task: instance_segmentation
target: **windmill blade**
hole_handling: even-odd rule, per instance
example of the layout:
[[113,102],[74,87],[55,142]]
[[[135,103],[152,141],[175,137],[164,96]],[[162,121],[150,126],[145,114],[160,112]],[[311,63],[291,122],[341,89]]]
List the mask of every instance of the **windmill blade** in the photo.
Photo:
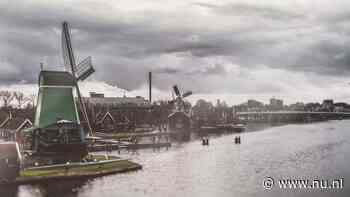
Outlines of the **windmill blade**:
[[188,91],[186,92],[181,96],[184,98],[189,96],[193,94],[193,92],[192,91]]
[[[77,79],[76,73],[77,69],[74,56],[72,47],[71,40],[68,23],[63,21],[62,26],[62,53],[64,61],[64,65],[67,71],[71,73],[75,79],[76,81]],[[85,104],[82,99],[78,84],[77,82],[76,84],[76,88],[80,105],[81,105],[81,110],[84,117],[88,125],[90,135],[94,134],[93,133],[92,127],[91,127]],[[95,71],[93,70],[92,66],[87,66],[87,69],[82,72],[79,77],[81,81],[82,80],[83,80],[91,74],[91,73]],[[89,59],[82,61],[82,65],[91,65],[91,57],[89,61]]]
[[62,54],[63,56],[64,64],[66,71],[70,72],[70,73],[74,74],[76,70],[76,67],[75,60],[72,47],[71,40],[68,23],[67,22],[63,22],[62,27],[63,27],[62,32]]
[[66,41],[64,34],[64,32],[62,32],[62,53],[63,57],[64,65],[66,71],[71,72],[71,68],[70,63],[68,52]]
[[88,69],[83,73],[79,76],[78,77],[77,79],[80,81],[82,81],[89,77],[91,74],[95,72],[95,69],[92,67],[91,67]]
[[81,62],[77,65],[76,70],[76,75],[78,80],[82,81],[86,79],[88,77],[93,73],[95,72],[95,71],[92,64],[91,58],[90,56],[86,58]]
[[174,91],[176,96],[178,97],[181,96],[179,89],[178,89],[177,85],[174,85],[173,88]]

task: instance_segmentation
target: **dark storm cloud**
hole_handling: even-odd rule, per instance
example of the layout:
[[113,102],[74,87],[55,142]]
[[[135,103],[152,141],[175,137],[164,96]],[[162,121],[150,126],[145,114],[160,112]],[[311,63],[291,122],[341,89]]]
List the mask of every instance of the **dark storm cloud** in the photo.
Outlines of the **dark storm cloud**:
[[[311,72],[323,75],[349,74],[349,51],[348,47],[350,30],[347,26],[334,25],[345,20],[350,16],[345,14],[341,17],[329,16],[323,16],[311,21],[308,13],[291,7],[237,3],[222,4],[220,5],[204,3],[190,3],[182,14],[181,8],[166,12],[159,10],[146,10],[131,12],[119,12],[102,3],[73,2],[58,6],[57,3],[28,3],[18,4],[7,2],[0,3],[0,39],[1,43],[0,54],[3,59],[3,68],[0,73],[0,83],[12,83],[22,80],[29,82],[36,82],[39,65],[42,60],[50,68],[57,68],[62,64],[60,48],[60,25],[63,20],[68,20],[72,27],[72,38],[76,57],[80,60],[87,56],[92,56],[97,71],[93,77],[127,89],[137,89],[147,81],[147,71],[153,71],[159,75],[155,82],[156,87],[165,89],[182,79],[186,79],[190,75],[201,75],[201,80],[184,80],[185,86],[196,88],[196,91],[202,91],[206,88],[205,77],[225,75],[229,72],[222,64],[236,64],[248,69],[254,70],[256,66],[261,64],[274,68],[281,68],[292,71],[305,72]],[[195,9],[199,7],[209,9],[210,16],[196,16]],[[218,57],[222,59],[220,63],[214,62]],[[215,59],[211,62],[205,62],[209,59]]]
[[308,65],[304,69],[307,71],[314,72],[319,74],[340,75],[348,75],[350,68],[350,51],[348,46],[349,42],[345,43],[337,43],[325,40],[326,41],[320,41],[310,46],[306,52],[299,58],[297,60],[296,65]]

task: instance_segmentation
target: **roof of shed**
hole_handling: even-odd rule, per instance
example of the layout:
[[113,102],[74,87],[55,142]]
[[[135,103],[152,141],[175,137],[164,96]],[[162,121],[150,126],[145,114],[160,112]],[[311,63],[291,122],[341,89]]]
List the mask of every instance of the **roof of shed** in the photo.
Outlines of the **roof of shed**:
[[50,71],[44,70],[40,72],[39,79],[39,86],[75,86],[76,83],[75,82],[74,78],[69,72],[59,71]]

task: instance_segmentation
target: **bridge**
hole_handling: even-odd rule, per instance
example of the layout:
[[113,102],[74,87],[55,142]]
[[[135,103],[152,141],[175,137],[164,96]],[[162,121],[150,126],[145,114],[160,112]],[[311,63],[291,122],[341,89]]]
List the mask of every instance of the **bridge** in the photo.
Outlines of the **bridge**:
[[250,122],[305,122],[320,121],[331,120],[342,119],[346,119],[350,118],[350,113],[348,112],[326,112],[304,111],[252,111],[250,112],[237,112],[236,115],[237,116],[239,120]]

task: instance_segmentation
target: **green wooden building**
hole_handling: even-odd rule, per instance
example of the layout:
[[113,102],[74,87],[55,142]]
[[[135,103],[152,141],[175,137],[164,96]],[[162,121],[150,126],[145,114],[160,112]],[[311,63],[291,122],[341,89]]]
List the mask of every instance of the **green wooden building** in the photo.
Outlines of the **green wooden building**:
[[85,133],[80,122],[77,104],[74,98],[77,93],[76,90],[76,82],[72,75],[68,72],[56,71],[41,71],[39,77],[39,88],[34,123],[34,127],[28,130],[31,134],[32,143],[31,144],[31,149],[38,155],[49,156],[58,161],[64,160],[69,161],[79,160],[87,154],[87,147],[85,141]]

